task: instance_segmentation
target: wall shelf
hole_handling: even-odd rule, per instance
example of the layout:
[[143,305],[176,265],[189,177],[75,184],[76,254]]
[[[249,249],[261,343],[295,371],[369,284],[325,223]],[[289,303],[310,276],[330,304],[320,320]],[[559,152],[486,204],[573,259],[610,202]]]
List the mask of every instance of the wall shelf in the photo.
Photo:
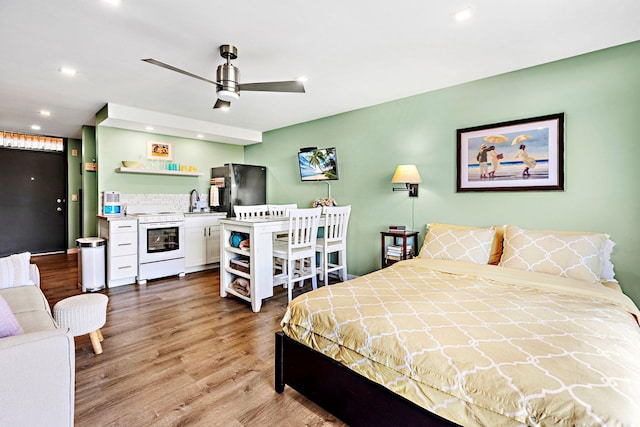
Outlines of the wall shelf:
[[134,168],[120,167],[116,168],[116,172],[121,173],[143,174],[160,175],[185,176],[204,176],[204,173],[200,172],[175,171],[169,170],[157,170]]

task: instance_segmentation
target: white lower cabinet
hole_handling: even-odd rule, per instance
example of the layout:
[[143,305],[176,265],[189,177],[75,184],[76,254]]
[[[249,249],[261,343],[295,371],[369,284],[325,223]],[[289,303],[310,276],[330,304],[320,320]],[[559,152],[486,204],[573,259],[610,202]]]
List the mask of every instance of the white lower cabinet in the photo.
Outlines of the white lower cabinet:
[[218,215],[195,214],[197,215],[186,215],[185,220],[185,232],[186,272],[188,273],[216,267],[219,263],[220,259],[220,230],[219,221],[222,217]]
[[138,243],[137,219],[99,218],[99,237],[103,238],[107,240],[106,270],[107,287],[113,287],[135,283],[137,274],[138,251],[137,247]]

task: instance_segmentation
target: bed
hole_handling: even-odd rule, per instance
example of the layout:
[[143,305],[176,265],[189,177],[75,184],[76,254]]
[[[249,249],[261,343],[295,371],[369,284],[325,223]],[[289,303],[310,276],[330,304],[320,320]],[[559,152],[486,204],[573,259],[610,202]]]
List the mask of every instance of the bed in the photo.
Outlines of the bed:
[[283,331],[276,334],[275,384],[279,393],[287,384],[350,425],[632,425],[640,420],[640,343],[639,310],[614,281],[610,256],[613,245],[607,234],[525,230],[514,226],[479,228],[430,223],[419,257],[340,284],[322,287],[292,300],[282,321]]

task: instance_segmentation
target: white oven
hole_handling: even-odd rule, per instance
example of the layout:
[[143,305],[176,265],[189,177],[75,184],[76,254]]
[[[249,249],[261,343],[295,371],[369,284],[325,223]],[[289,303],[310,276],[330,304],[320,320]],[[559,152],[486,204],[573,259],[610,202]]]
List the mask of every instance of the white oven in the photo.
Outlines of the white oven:
[[174,275],[185,276],[185,241],[184,214],[178,214],[169,213],[165,214],[138,214],[138,238],[139,242],[138,253],[138,284],[144,284],[149,279],[164,277]]

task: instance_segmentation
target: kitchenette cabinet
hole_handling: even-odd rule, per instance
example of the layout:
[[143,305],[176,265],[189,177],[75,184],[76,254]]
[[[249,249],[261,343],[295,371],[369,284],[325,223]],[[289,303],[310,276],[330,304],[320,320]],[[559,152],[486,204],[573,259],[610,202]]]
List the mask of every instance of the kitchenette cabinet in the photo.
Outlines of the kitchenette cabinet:
[[218,213],[196,213],[196,214],[185,214],[186,262],[186,272],[188,273],[212,268],[217,266],[220,260],[220,229],[219,220],[227,215]]
[[113,287],[135,283],[138,270],[138,224],[136,219],[124,217],[115,217],[111,218],[103,217],[99,217],[99,237],[106,239],[107,243],[106,260],[106,281],[108,287]]

